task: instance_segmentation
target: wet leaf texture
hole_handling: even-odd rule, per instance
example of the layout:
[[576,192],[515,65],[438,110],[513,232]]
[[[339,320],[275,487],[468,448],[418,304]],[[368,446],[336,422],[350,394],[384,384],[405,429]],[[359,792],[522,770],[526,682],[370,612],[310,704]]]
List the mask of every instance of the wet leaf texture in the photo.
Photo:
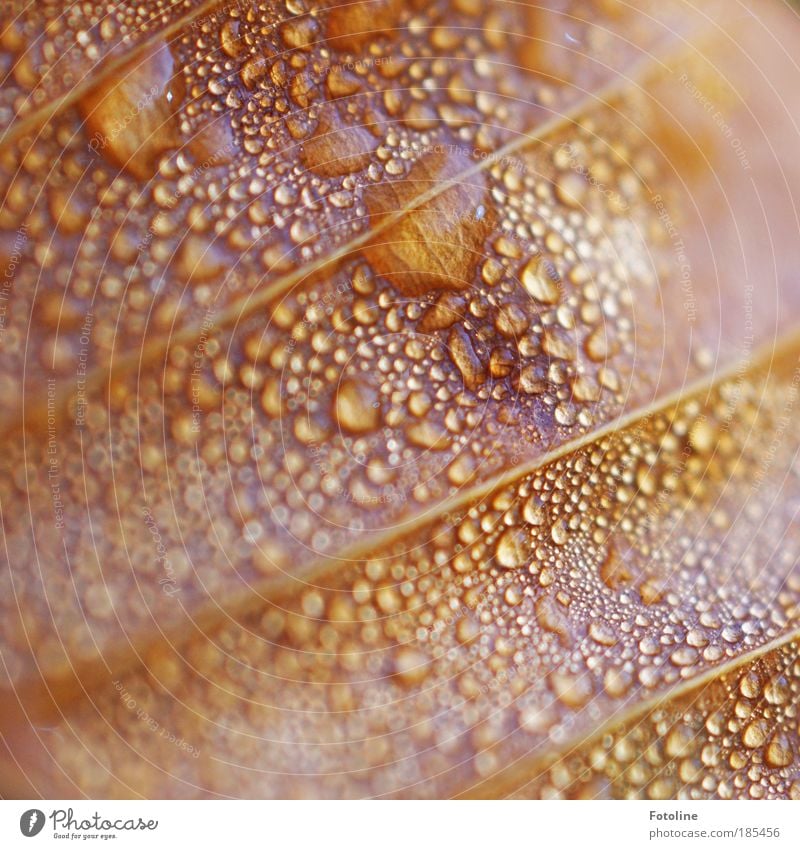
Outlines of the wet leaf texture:
[[[796,675],[798,478],[792,419],[798,387],[797,117],[800,95],[791,80],[800,24],[775,2],[719,19],[715,3],[449,2],[242,2],[22,8],[1,33],[0,258],[7,269],[0,301],[3,562],[0,601],[9,787],[26,795],[289,796],[595,795],[665,797],[796,796]],[[776,675],[786,686],[783,702],[766,696]],[[735,696],[749,674],[754,695]]]

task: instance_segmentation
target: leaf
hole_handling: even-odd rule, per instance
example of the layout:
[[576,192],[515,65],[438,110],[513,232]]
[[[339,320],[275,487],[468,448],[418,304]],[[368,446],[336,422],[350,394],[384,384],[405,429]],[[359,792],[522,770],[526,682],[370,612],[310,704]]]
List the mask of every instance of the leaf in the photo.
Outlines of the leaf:
[[525,785],[518,795],[538,797],[555,793],[581,798],[605,797],[611,793],[620,798],[670,799],[680,792],[690,798],[798,798],[800,787],[798,780],[797,732],[790,704],[797,699],[798,678],[798,645],[795,640],[652,710],[638,722],[625,724],[615,730],[614,736],[570,759],[550,767],[548,773]]
[[160,39],[166,38],[219,5],[214,2],[191,3],[185,1],[147,6],[125,2],[118,3],[108,10],[87,5],[72,7],[68,16],[58,4],[15,4],[11,19],[4,23],[1,46],[3,53],[3,86],[0,95],[0,116],[6,129],[0,137],[0,144],[6,144],[75,101],[80,92],[95,86],[98,80],[120,72],[124,65],[120,56],[135,54]]
[[[198,780],[203,791],[223,795],[447,795],[494,778],[504,764],[517,765],[565,750],[610,717],[629,714],[715,667],[741,661],[796,629],[800,578],[796,573],[798,480],[794,448],[783,444],[777,454],[770,454],[793,380],[792,369],[774,369],[772,377],[725,382],[707,397],[693,398],[595,442],[485,497],[480,502],[286,597],[278,597],[240,621],[223,624],[181,646],[160,645],[146,660],[147,671],[101,682],[44,741],[75,785],[57,785],[57,793],[191,795]],[[186,744],[166,747],[147,717]],[[41,772],[28,771],[34,786],[49,779],[46,759]]]
[[[378,4],[381,32],[363,54],[367,4],[199,14],[109,52],[92,85],[47,89],[59,105],[20,115],[1,151],[7,201],[0,220],[17,272],[4,336],[6,471],[0,489],[4,533],[3,656],[11,690],[2,717],[26,792],[103,795],[446,795],[514,789],[567,748],[723,666],[743,663],[793,634],[797,619],[795,447],[785,426],[796,394],[796,188],[794,94],[775,87],[792,62],[771,33],[796,31],[786,12],[769,8],[764,31],[746,18],[721,31],[704,6],[687,19],[682,4],[661,4],[652,18],[610,2],[606,19],[577,3],[548,10],[498,2],[487,9],[463,0],[449,6]],[[769,786],[790,793],[786,768]]]

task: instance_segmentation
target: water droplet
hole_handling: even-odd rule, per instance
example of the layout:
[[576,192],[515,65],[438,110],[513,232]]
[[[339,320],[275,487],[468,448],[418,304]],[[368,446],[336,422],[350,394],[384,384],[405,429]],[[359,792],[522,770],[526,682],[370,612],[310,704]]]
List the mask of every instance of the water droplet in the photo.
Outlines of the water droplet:
[[767,727],[764,720],[756,720],[745,727],[742,736],[742,742],[747,748],[754,749],[763,746],[766,740],[767,732]]
[[769,704],[776,705],[786,704],[789,700],[791,693],[788,681],[783,675],[775,675],[767,684],[764,690],[764,695],[766,700]]
[[458,175],[472,164],[465,154],[429,154],[414,164],[404,180],[367,186],[364,195],[372,225],[381,224],[386,217],[411,204],[419,195],[444,182],[456,180],[450,187],[427,202],[409,211],[385,233],[379,233],[364,252],[374,269],[405,295],[419,295],[437,288],[464,289],[471,285],[478,265],[483,259],[481,248],[491,226],[492,215],[487,215],[479,222],[468,211],[480,203],[486,192],[484,175],[480,172],[459,183]]
[[544,524],[546,517],[546,511],[538,496],[533,495],[525,501],[522,513],[525,521],[529,524],[537,527]]
[[430,660],[420,651],[410,648],[402,648],[397,653],[395,660],[395,679],[406,687],[417,686],[425,680],[430,672]]
[[524,565],[528,556],[528,545],[526,537],[519,528],[510,528],[504,532],[498,541],[496,555],[497,563],[507,569],[517,568]]
[[557,671],[551,674],[549,681],[556,698],[569,708],[576,710],[586,705],[593,695],[592,683],[589,675],[585,673],[580,675],[566,672]]
[[449,350],[451,357],[461,374],[467,388],[474,391],[486,381],[486,372],[474,349],[472,341],[462,326],[458,325],[451,330],[448,340]]
[[617,637],[610,623],[600,620],[594,620],[590,623],[589,630],[589,636],[596,642],[605,646],[614,646],[618,641]]
[[535,257],[524,266],[521,276],[523,285],[530,295],[541,303],[552,305],[558,303],[560,296],[560,278],[552,263],[540,257]]
[[373,431],[379,426],[381,419],[380,408],[373,406],[378,399],[377,393],[371,386],[361,381],[346,379],[339,386],[336,394],[334,413],[337,421],[342,428],[352,433],[365,433]]
[[670,656],[671,662],[677,666],[686,667],[694,665],[698,659],[698,653],[696,649],[688,646],[684,646],[675,650]]
[[765,760],[768,765],[774,768],[782,768],[791,765],[794,759],[794,754],[791,742],[785,734],[779,732],[773,736],[768,745],[765,754]]
[[82,97],[78,104],[94,149],[118,167],[124,168],[140,180],[147,180],[155,174],[161,155],[166,151],[180,146],[180,136],[175,116],[184,96],[183,76],[175,72],[175,63],[170,49],[163,44],[153,48],[144,58],[138,58]]

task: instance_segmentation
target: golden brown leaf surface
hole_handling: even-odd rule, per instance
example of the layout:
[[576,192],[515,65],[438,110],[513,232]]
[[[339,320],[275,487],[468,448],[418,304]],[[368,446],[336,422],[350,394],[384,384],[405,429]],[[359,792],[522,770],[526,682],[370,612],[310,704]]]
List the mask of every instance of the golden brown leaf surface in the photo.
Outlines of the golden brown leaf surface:
[[798,749],[797,706],[800,695],[799,644],[795,641],[654,709],[639,720],[622,725],[611,735],[574,756],[567,757],[539,776],[526,775],[523,786],[514,795],[519,798],[565,797],[576,798],[639,798],[660,799],[691,798],[800,799],[800,753]]
[[[782,637],[797,625],[800,577],[796,572],[798,480],[793,447],[770,454],[796,373],[789,367],[776,369],[762,389],[732,381],[597,441],[481,498],[477,503],[286,596],[278,596],[249,616],[194,637],[188,645],[160,647],[147,657],[147,673],[107,677],[45,737],[65,771],[62,794],[140,793],[150,796],[214,793],[222,795],[447,795],[474,787],[510,765],[537,761],[591,733],[598,725],[697,676]],[[165,747],[140,712],[180,734],[199,754],[189,759],[183,747]],[[114,766],[113,780],[95,756],[101,750]],[[763,372],[747,376],[759,386]]]
[[[15,268],[2,328],[3,521],[2,648],[11,699],[2,716],[31,791],[72,795],[452,795],[521,785],[559,752],[682,684],[789,636],[797,625],[796,446],[787,427],[796,394],[797,345],[774,342],[795,328],[800,311],[796,139],[799,90],[783,86],[800,28],[777,4],[719,27],[712,4],[522,4],[453,2],[191,5],[115,20],[16,19],[0,39],[10,74],[0,91],[10,122],[0,147],[0,244]],[[47,63],[80,30],[90,44]],[[534,790],[574,792],[572,773]],[[615,773],[598,769],[619,796],[632,793]],[[768,793],[790,794],[788,772]]]

